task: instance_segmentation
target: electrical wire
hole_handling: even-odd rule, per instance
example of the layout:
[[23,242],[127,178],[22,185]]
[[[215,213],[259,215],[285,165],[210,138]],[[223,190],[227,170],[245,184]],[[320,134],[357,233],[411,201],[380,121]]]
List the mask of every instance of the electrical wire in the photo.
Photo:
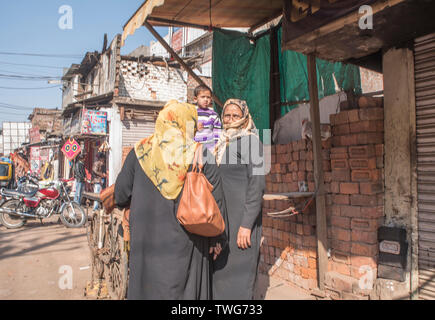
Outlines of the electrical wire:
[[43,65],[25,64],[13,63],[2,61],[0,61],[0,64],[10,65],[23,66],[33,67],[40,68],[46,68],[61,69],[68,68],[66,67],[51,66]]
[[6,52],[0,51],[0,55],[19,55],[28,56],[43,57],[62,58],[79,58],[83,56],[81,55],[76,55],[58,54],[41,54],[31,53],[13,52]]
[[25,88],[11,87],[6,87],[0,86],[0,89],[4,89],[17,90],[34,90],[43,89],[47,89],[59,87],[62,85],[55,85],[57,86],[43,87],[29,87]]

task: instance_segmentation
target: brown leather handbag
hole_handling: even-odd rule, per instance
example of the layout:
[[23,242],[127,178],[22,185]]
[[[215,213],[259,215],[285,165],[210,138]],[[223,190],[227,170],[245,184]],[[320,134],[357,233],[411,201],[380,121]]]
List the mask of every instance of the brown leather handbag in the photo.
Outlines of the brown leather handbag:
[[202,162],[202,146],[200,143],[195,152],[192,168],[186,175],[183,192],[180,201],[177,213],[177,218],[187,231],[199,235],[207,237],[212,237],[217,236],[223,233],[225,229],[225,224],[222,215],[216,202],[211,192],[213,187],[202,172],[203,165]]

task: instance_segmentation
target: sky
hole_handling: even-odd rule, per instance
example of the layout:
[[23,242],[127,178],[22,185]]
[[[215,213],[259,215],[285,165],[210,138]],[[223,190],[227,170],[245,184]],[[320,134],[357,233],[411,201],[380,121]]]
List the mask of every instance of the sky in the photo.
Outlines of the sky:
[[[109,46],[115,36],[122,33],[123,26],[141,5],[144,0],[45,0],[41,1],[27,0],[16,0],[14,1],[2,1],[0,8],[0,127],[3,121],[26,121],[33,108],[61,108],[62,94],[61,85],[56,83],[48,84],[48,79],[60,79],[64,68],[70,67],[73,63],[77,64],[81,62],[86,52],[101,51],[103,46],[104,34],[107,33]],[[120,54],[128,54],[141,45],[149,45],[150,40],[156,41],[145,27],[140,27],[133,35],[128,37]],[[68,11],[58,11],[65,5],[71,9],[73,19],[69,19]],[[155,28],[164,37],[167,33],[167,28]]]

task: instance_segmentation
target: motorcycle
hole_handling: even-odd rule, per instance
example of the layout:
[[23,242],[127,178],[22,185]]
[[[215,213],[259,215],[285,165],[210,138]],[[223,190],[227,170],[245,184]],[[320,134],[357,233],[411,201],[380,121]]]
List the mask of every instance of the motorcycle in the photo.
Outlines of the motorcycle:
[[70,198],[69,193],[69,187],[65,184],[73,180],[62,179],[51,183],[46,187],[41,187],[28,192],[1,188],[0,193],[3,199],[0,205],[0,222],[9,229],[21,228],[26,222],[28,218],[36,218],[41,220],[50,217],[54,214],[60,214],[60,219],[63,224],[70,228],[77,228],[83,226],[87,220],[87,215],[81,206]]

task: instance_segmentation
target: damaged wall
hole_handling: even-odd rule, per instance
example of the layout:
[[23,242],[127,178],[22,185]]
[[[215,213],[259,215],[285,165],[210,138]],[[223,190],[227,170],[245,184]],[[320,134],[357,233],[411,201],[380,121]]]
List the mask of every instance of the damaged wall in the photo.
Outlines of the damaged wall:
[[182,73],[179,69],[171,67],[161,67],[148,62],[142,62],[127,60],[121,60],[120,71],[119,96],[142,100],[153,101],[167,101],[173,99],[185,102],[187,98],[187,86],[186,82],[183,78]]

